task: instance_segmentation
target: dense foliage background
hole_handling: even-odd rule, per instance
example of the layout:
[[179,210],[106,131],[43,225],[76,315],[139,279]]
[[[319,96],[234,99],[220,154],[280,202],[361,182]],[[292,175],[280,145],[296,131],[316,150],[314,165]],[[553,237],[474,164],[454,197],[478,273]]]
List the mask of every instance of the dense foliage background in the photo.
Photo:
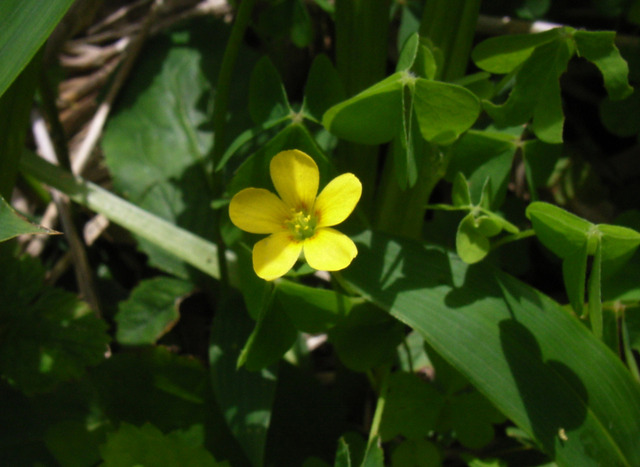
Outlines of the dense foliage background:
[[[640,465],[640,321],[639,102],[640,0],[579,1],[351,0],[136,1],[2,0],[0,12],[0,465],[126,466],[230,465],[235,466]],[[331,274],[314,271],[302,261],[283,279],[268,283],[254,275],[250,249],[261,236],[242,233],[228,219],[231,196],[247,186],[273,189],[268,168],[272,156],[285,149],[303,150],[318,163],[322,186],[339,173],[355,172],[365,188],[359,206],[341,229],[357,243],[359,254],[348,269]]]

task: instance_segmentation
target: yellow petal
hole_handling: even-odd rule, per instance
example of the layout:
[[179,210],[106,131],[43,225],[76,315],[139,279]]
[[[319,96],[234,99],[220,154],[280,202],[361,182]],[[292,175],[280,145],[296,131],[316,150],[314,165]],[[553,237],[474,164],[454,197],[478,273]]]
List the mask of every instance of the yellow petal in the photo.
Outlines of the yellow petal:
[[334,178],[322,191],[318,196],[315,203],[314,210],[318,227],[332,226],[340,223],[346,219],[351,213],[360,199],[362,191],[362,187],[361,183],[357,177],[350,173],[346,173]]
[[253,249],[253,264],[254,270],[258,276],[266,280],[274,280],[286,274],[293,266],[297,260],[302,249],[302,243],[294,241],[289,232],[278,232],[256,243]]
[[328,228],[323,228],[317,230],[315,235],[304,242],[304,252],[306,260],[311,267],[318,270],[334,271],[346,268],[357,254],[357,248],[350,238],[334,229]]
[[290,207],[298,210],[302,209],[307,210],[311,209],[317,193],[319,181],[319,170],[314,160],[306,154],[298,150],[287,150],[279,153],[272,158],[270,165],[270,174],[275,187],[282,200]]
[[262,234],[279,232],[286,228],[284,223],[288,218],[289,214],[289,210],[285,204],[274,194],[267,190],[256,188],[246,188],[235,195],[232,199],[229,208],[229,215],[234,225],[243,230],[252,233]]

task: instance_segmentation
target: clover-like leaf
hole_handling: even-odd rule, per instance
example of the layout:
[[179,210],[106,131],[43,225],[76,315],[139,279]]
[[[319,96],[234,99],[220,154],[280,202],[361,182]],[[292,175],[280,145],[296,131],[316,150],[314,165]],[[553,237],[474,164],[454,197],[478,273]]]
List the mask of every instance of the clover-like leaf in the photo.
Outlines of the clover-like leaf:
[[416,114],[422,136],[428,141],[445,145],[453,143],[457,138],[474,124],[479,115],[481,107],[478,99],[472,92],[461,86],[453,84],[419,78],[415,80],[414,95],[414,110]]
[[369,144],[380,144],[388,142],[400,131],[402,118],[402,91],[406,81],[406,72],[397,72],[354,96],[330,108],[323,116],[322,123],[330,132],[341,138],[358,143]]

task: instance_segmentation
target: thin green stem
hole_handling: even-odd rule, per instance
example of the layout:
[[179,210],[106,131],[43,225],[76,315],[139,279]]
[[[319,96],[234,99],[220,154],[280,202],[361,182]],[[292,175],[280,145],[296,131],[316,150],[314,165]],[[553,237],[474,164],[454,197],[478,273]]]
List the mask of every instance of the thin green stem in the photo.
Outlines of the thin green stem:
[[374,442],[379,433],[388,391],[390,371],[390,365],[384,365],[379,372],[379,383],[378,396],[376,408],[370,429],[368,443]]
[[[224,154],[226,146],[226,122],[229,100],[229,94],[234,68],[245,32],[250,19],[252,10],[257,0],[243,0],[239,6],[229,39],[223,57],[216,87],[216,98],[213,119],[214,142],[211,154],[212,175],[214,194],[214,198],[218,198],[222,194],[224,187],[224,178],[222,168],[217,170],[220,161]],[[213,238],[218,246],[217,254],[221,283],[227,285],[229,282],[228,269],[223,238],[220,229],[222,217],[220,210],[216,217],[216,231]]]
[[229,99],[229,93],[235,65],[246,29],[256,0],[243,0],[240,4],[235,18],[230,36],[225,51],[222,61],[216,87],[216,97],[213,118],[214,142],[211,157],[212,155],[213,168],[217,167],[219,161],[224,153],[225,149],[226,122]]

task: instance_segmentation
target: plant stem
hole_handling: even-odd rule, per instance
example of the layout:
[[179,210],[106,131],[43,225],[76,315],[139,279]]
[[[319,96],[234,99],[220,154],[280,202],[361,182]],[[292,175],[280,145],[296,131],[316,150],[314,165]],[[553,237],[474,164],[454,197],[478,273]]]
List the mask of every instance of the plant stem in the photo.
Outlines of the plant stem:
[[380,368],[379,374],[380,378],[376,408],[370,429],[368,443],[373,443],[379,434],[380,426],[388,392],[390,369],[390,365],[386,365]]
[[[224,180],[222,168],[215,170],[225,151],[226,120],[228,108],[230,87],[234,68],[242,41],[256,0],[243,0],[239,5],[227,46],[223,57],[216,87],[216,97],[213,118],[214,141],[211,156],[212,175],[214,194],[214,198],[218,198],[224,190]],[[218,246],[218,258],[220,277],[222,284],[228,284],[228,267],[226,263],[225,247],[220,229],[221,221],[221,211],[216,217],[216,231],[214,235],[214,240]]]

